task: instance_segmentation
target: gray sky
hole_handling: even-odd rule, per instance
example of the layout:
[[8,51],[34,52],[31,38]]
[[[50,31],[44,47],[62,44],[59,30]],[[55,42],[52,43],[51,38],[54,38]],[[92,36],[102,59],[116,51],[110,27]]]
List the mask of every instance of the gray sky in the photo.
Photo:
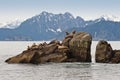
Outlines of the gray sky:
[[99,17],[103,15],[113,15],[119,17],[120,17],[120,0],[0,0],[0,23],[12,21],[17,19],[21,20],[29,18],[42,12],[43,11],[45,11],[55,13],[62,13],[69,12],[73,14],[75,16],[79,16],[83,17],[83,18],[88,20],[90,19],[94,19]]

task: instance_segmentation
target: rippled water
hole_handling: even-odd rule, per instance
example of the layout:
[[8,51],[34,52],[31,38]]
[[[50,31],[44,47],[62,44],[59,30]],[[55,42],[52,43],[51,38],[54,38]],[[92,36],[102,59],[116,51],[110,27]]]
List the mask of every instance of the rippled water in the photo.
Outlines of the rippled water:
[[[0,80],[120,80],[120,64],[107,64],[95,63],[94,58],[95,49],[96,45],[97,42],[93,42],[91,50],[92,50],[92,55],[93,59],[91,60],[94,62],[90,63],[50,63],[37,65],[27,64],[8,64],[4,62],[6,59],[12,56],[17,55],[17,54],[22,52],[23,50],[27,48],[27,45],[30,45],[35,42],[0,42]],[[116,42],[116,41],[114,42],[110,42],[112,46],[114,49],[118,49],[120,48],[119,46],[120,42]],[[36,42],[34,43],[38,43],[40,42]]]

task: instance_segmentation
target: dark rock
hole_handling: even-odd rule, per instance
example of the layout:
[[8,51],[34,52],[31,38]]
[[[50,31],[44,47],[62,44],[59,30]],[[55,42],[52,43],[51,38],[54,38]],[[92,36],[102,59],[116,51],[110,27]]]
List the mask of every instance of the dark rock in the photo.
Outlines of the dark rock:
[[107,44],[107,41],[102,41],[104,40],[100,41],[99,42],[96,47],[96,52],[95,56],[96,62],[101,62],[105,63],[106,62],[110,62],[111,58],[113,55],[113,51],[111,46],[108,42]]
[[100,41],[99,42],[96,47],[96,49],[95,58],[96,62],[103,63],[120,63],[120,50],[113,50],[110,44],[106,41],[102,41],[104,40]]
[[113,53],[114,51],[114,55],[111,60],[111,63],[120,63],[120,50],[114,50]]

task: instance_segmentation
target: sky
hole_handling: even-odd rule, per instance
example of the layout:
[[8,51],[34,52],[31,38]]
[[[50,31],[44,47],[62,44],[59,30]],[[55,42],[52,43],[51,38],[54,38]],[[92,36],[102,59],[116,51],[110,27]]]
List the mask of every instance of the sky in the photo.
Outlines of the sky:
[[9,21],[20,20],[24,20],[31,17],[41,13],[42,11],[46,11],[52,13],[56,13],[54,14],[69,12],[72,14],[73,14],[74,17],[79,16],[80,16],[86,20],[95,19],[103,15],[113,15],[119,17],[120,17],[120,0],[0,0],[0,23],[11,22]]

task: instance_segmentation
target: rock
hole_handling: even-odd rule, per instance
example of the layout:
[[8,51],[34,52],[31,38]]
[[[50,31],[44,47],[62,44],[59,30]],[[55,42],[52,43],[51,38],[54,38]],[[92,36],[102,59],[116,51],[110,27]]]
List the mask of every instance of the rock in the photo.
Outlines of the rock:
[[96,47],[96,51],[95,56],[96,62],[102,62],[103,63],[110,62],[111,58],[113,55],[113,51],[111,46],[108,42],[107,44],[107,41],[102,41],[104,40],[100,41],[99,42]]
[[103,63],[120,63],[120,50],[113,50],[110,44],[106,41],[102,41],[104,40],[100,41],[99,41],[96,47],[96,49],[95,58],[96,62]]
[[75,34],[74,35],[70,42],[69,41],[69,46],[71,53],[71,55],[77,59],[78,61],[83,62],[91,62],[91,53],[90,55],[91,50],[91,46],[92,38],[90,34],[84,32],[80,32]]
[[37,45],[35,43],[31,46],[28,46],[27,50],[24,51],[20,54],[16,56],[10,58],[5,61],[8,63],[29,63],[36,64],[50,62],[91,62],[91,57],[90,53],[91,49],[91,44],[92,38],[90,34],[83,32],[78,32],[74,31],[71,33],[66,32],[66,36],[64,40],[63,39],[62,43],[58,42],[60,41],[54,40],[49,43],[43,42],[45,43],[41,43]]
[[71,39],[72,39],[74,34],[76,33],[74,32],[70,33],[66,32],[66,36],[64,40],[63,39],[62,44],[69,47],[69,43]]
[[66,46],[61,45],[63,46],[58,46],[58,49],[68,49],[68,47]]
[[58,40],[54,40],[52,41],[48,44],[59,44],[60,46],[60,42]]
[[75,32],[70,33],[68,34],[67,32],[67,35],[63,41],[63,43],[62,44],[69,47],[70,51],[70,58],[73,58],[68,60],[68,61],[71,60],[69,61],[73,60],[79,62],[91,62],[91,53],[90,55],[91,49],[91,45],[92,39],[91,35],[85,32],[77,32],[79,33]]
[[31,63],[36,64],[48,62],[65,62],[67,58],[67,53],[68,55],[69,49],[65,46],[63,46],[59,45],[59,43],[55,41],[56,42],[53,42],[48,44],[42,43],[44,44],[35,45],[35,43],[33,47],[33,45],[28,49],[24,51],[20,54],[14,57],[8,59],[4,62],[11,63]]
[[42,56],[39,55],[39,53],[36,53],[32,58],[30,62],[31,63],[36,64],[48,62],[64,62],[67,58],[66,53],[63,54],[59,53],[54,53]]
[[113,56],[110,62],[111,63],[120,63],[120,50],[113,50],[114,55]]
[[16,56],[10,58],[5,61],[5,62],[10,63],[29,63],[31,59],[34,55],[34,53],[37,51],[35,50],[26,50],[28,51],[23,51],[23,53]]

